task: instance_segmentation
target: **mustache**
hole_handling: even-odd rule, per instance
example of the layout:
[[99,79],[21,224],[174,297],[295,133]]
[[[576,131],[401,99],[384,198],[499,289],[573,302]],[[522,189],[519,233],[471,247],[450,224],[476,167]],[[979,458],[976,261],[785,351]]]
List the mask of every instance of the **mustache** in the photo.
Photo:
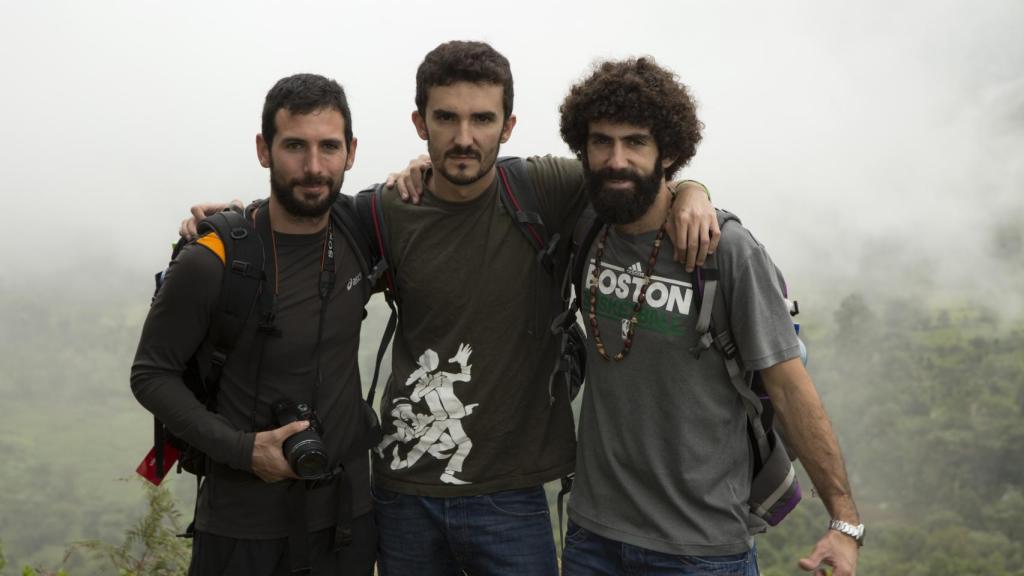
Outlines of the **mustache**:
[[604,168],[599,170],[591,172],[591,176],[597,181],[602,182],[609,180],[628,180],[639,184],[643,179],[642,175],[635,171],[625,168],[618,169]]
[[292,187],[299,186],[306,186],[310,187],[315,186],[326,186],[331,189],[334,183],[330,177],[310,175],[303,178],[292,179],[290,183]]
[[481,156],[480,152],[473,148],[468,146],[453,146],[444,153],[446,158],[454,156],[468,156],[480,160]]

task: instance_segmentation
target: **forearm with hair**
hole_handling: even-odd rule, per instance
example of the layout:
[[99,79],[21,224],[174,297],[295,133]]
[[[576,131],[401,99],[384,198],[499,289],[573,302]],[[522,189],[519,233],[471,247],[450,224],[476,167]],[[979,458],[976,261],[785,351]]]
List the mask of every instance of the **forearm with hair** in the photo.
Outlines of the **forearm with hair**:
[[852,494],[842,455],[830,421],[819,396],[809,376],[798,359],[792,359],[763,370],[762,377],[789,446],[794,450],[832,517],[855,524],[859,523],[860,519]]

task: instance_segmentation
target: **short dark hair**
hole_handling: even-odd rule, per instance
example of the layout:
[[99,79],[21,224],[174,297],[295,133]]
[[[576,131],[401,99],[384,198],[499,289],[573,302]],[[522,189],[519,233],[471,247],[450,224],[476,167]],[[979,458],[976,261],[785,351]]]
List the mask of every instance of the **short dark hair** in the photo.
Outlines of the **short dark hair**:
[[512,113],[514,96],[512,73],[508,60],[487,43],[474,41],[450,41],[440,45],[427,54],[417,70],[415,103],[421,116],[425,116],[429,88],[440,86],[449,86],[457,82],[466,82],[501,85],[503,89],[504,120],[508,120]]
[[674,163],[665,170],[666,177],[671,179],[678,169],[687,164],[695,154],[703,126],[696,114],[696,105],[687,88],[671,71],[661,67],[650,56],[600,63],[589,77],[573,86],[560,107],[561,118],[560,127],[562,138],[579,158],[584,159],[590,122],[602,120],[625,123],[650,129],[662,158],[675,158]]
[[307,114],[323,109],[336,110],[343,115],[346,147],[350,147],[353,137],[351,114],[344,89],[334,80],[319,75],[303,73],[283,78],[276,83],[267,94],[263,108],[261,132],[265,142],[269,148],[277,131],[275,117],[278,110],[285,109],[292,113]]

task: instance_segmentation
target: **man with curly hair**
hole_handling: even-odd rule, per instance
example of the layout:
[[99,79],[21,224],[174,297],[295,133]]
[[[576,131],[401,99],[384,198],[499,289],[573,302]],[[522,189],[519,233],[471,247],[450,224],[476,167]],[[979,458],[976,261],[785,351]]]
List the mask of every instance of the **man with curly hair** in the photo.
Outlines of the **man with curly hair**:
[[[696,357],[687,352],[694,346],[697,316],[690,275],[660,249],[672,193],[666,182],[693,157],[703,129],[687,87],[649,57],[601,63],[589,77],[573,87],[560,108],[562,137],[583,162],[587,191],[595,213],[604,223],[587,255],[582,303],[588,335],[588,376],[580,422],[575,487],[569,507],[570,520],[563,560],[564,574],[758,574],[753,535],[765,527],[748,509],[752,469],[745,408],[716,349]],[[773,265],[762,245],[734,220],[724,225],[716,257],[732,333],[744,369],[760,372],[788,440],[805,467],[833,519],[853,529],[860,522],[837,441],[815,387],[800,361],[799,347]],[[827,530],[801,568],[823,573],[819,565],[833,566],[835,576],[854,575],[863,525],[853,537],[835,529]]]

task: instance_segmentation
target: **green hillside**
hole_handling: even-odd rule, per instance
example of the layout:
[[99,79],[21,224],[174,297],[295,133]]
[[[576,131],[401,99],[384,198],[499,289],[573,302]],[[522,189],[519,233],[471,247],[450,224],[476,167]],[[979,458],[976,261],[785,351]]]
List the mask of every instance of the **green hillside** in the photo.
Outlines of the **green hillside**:
[[[861,562],[862,575],[1024,575],[1024,353],[1024,323],[1007,321],[981,305],[964,303],[929,309],[918,300],[869,299],[858,293],[828,299],[830,306],[807,306],[801,319],[811,355],[809,367],[830,412],[847,458],[851,481],[869,531]],[[151,443],[151,419],[133,400],[128,387],[128,370],[149,296],[141,294],[113,294],[75,299],[7,289],[0,297],[0,311],[5,319],[0,335],[0,405],[5,406],[0,424],[0,539],[5,560],[0,560],[0,574],[17,574],[25,564],[52,571],[63,566],[73,575],[116,573],[111,561],[77,549],[66,556],[69,542],[99,540],[118,546],[147,513],[147,493],[132,471]],[[828,518],[805,478],[805,500],[792,517],[757,542],[764,576],[796,573],[795,561],[810,551]],[[382,303],[375,301],[365,332],[361,357],[366,385],[384,318]],[[166,483],[180,514],[190,516],[194,487],[189,476],[176,476]]]

